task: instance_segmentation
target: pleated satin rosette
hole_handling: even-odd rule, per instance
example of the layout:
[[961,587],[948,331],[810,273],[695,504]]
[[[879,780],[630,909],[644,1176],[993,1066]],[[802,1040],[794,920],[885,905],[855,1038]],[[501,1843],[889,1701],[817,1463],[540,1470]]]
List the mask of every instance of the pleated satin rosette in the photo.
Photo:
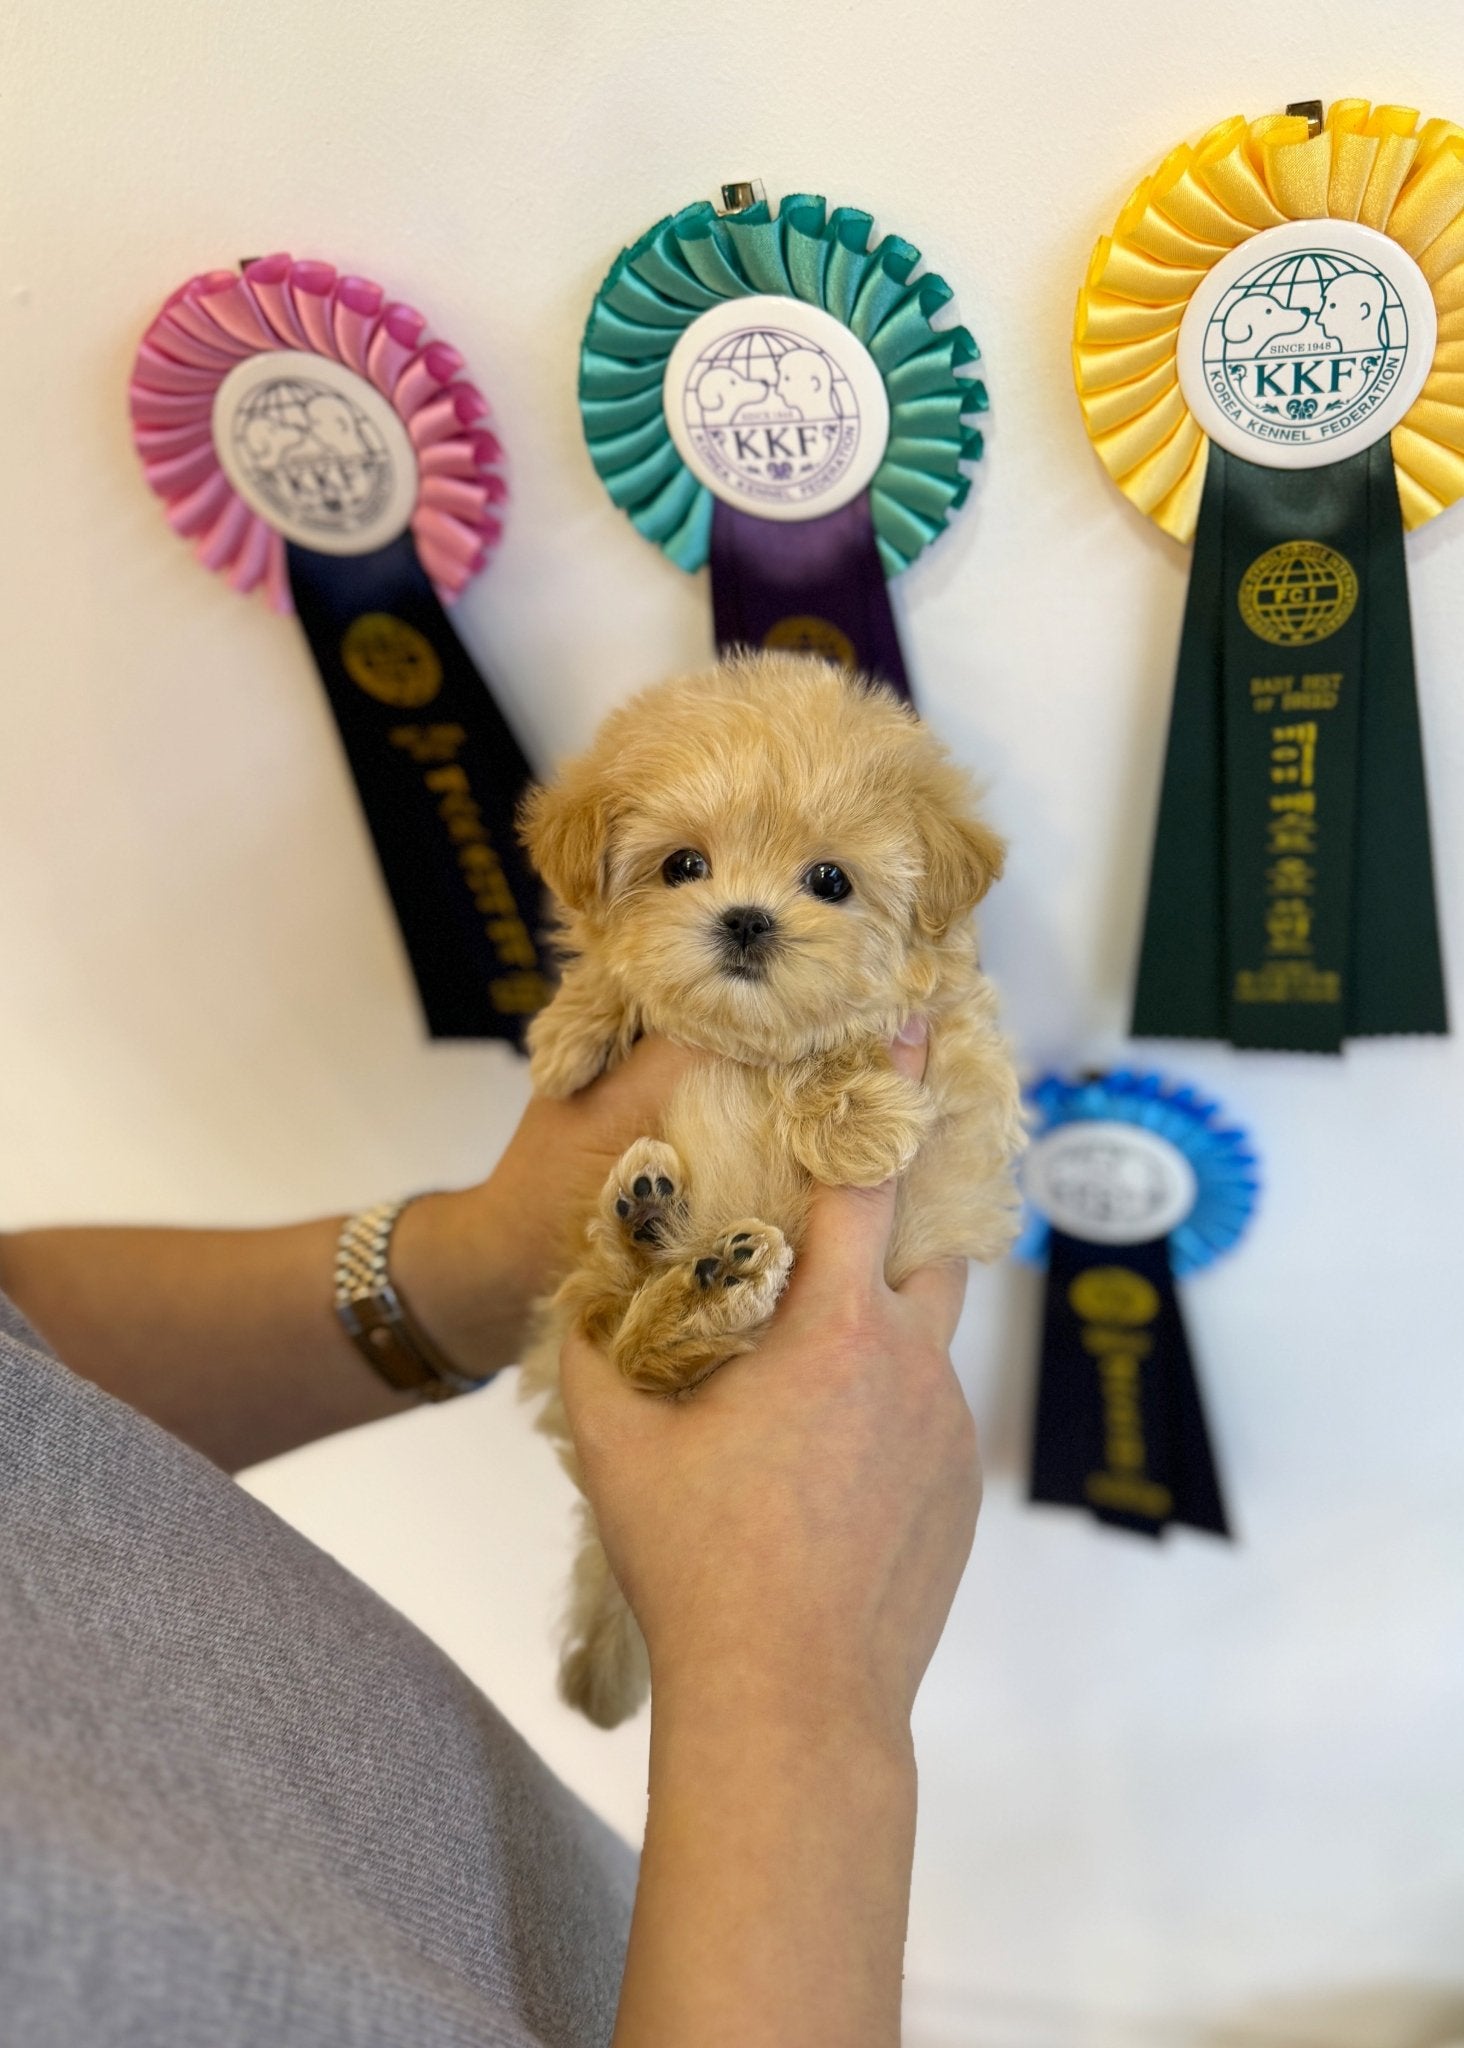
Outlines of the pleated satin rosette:
[[1048,1073],[1028,1091],[1035,1132],[1023,1169],[1028,1221],[1017,1255],[1045,1266],[1045,1306],[1034,1431],[1031,1498],[1081,1508],[1103,1522],[1155,1537],[1177,1522],[1224,1536],[1230,1528],[1175,1280],[1202,1269],[1234,1247],[1252,1219],[1260,1174],[1251,1140],[1197,1090],[1152,1073],[1117,1070],[1074,1080]]
[[129,395],[134,442],[149,483],[164,502],[172,529],[191,541],[198,558],[243,592],[261,587],[277,611],[294,610],[286,571],[284,536],[242,498],[220,464],[213,436],[214,402],[224,381],[243,360],[265,353],[296,352],[319,356],[366,380],[399,417],[411,445],[418,481],[409,525],[419,558],[442,602],[452,603],[484,564],[503,533],[500,510],[507,496],[502,447],[489,426],[489,401],[463,374],[464,358],[446,343],[430,339],[426,317],[366,278],[338,274],[331,264],[274,254],[233,270],[214,270],[191,279],[171,295],[149,327],[134,362]]
[[1343,99],[1319,123],[1300,113],[1229,119],[1172,153],[1140,183],[1094,250],[1077,304],[1073,357],[1082,415],[1095,452],[1130,503],[1194,550],[1133,1017],[1137,1035],[1212,1037],[1255,1048],[1336,1053],[1350,1036],[1447,1030],[1402,531],[1422,524],[1464,495],[1464,129],[1406,108]]
[[661,220],[617,257],[593,302],[581,352],[580,403],[591,458],[610,496],[643,534],[688,572],[712,562],[714,619],[719,645],[809,646],[908,688],[883,586],[937,538],[968,493],[988,397],[973,369],[980,351],[964,326],[935,324],[954,296],[942,277],[918,270],[921,252],[894,234],[875,241],[870,213],[795,194],[772,212],[764,201],[725,216],[699,201]]
[[517,1039],[550,988],[539,937],[541,892],[518,847],[513,812],[530,772],[518,744],[445,612],[484,566],[502,535],[503,451],[489,423],[489,406],[454,347],[430,337],[425,316],[367,279],[281,253],[196,276],[171,294],[147,329],[132,368],[129,398],[135,447],[172,528],[237,591],[262,591],[276,611],[298,613],[338,725],[433,1036]]
[[1073,354],[1077,388],[1089,437],[1111,478],[1135,506],[1183,544],[1194,539],[1210,444],[1180,392],[1176,355],[1180,325],[1191,298],[1215,263],[1263,231],[1303,219],[1355,221],[1387,236],[1414,260],[1429,285],[1437,314],[1437,347],[1422,391],[1390,436],[1404,526],[1412,531],[1464,495],[1464,129],[1444,119],[1421,121],[1416,110],[1352,99],[1333,102],[1319,134],[1300,116],[1231,117],[1191,144],[1181,144],[1130,194],[1111,232],[1096,243],[1077,305]]

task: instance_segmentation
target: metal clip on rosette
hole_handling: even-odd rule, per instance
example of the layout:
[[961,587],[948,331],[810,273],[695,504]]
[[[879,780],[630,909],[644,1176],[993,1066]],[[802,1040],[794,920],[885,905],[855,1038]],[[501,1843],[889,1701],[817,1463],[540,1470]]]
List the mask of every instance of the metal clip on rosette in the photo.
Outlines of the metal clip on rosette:
[[368,280],[279,254],[196,277],[173,293],[146,332],[133,367],[129,396],[135,445],[174,530],[192,540],[197,557],[242,593],[260,588],[279,612],[297,611],[339,727],[433,1036],[516,1038],[549,991],[538,940],[539,890],[514,837],[513,812],[529,771],[518,745],[444,611],[484,565],[501,534],[502,454],[483,395],[461,376],[463,357],[427,336],[424,316]]
[[1253,1213],[1259,1185],[1258,1162],[1247,1134],[1224,1121],[1218,1104],[1153,1074],[1119,1070],[1074,1082],[1049,1073],[1028,1091],[1037,1131],[1022,1168],[1028,1218],[1017,1256],[1046,1263],[1046,1292],[1031,1485],[1032,1500],[1084,1507],[1100,1521],[1155,1536],[1175,1522],[1227,1536],[1226,1514],[1174,1280],[1205,1267],[1237,1244]]
[[1177,540],[1194,546],[1134,1010],[1136,1035],[1226,1038],[1238,1046],[1337,1052],[1346,1036],[1447,1030],[1402,536],[1464,495],[1464,130],[1409,109],[1345,100],[1248,121],[1236,116],[1173,152],[1139,185],[1095,250],[1077,304],[1074,365],[1087,430],[1100,459],[1129,500]]
[[724,217],[700,201],[659,222],[617,258],[593,302],[581,352],[580,401],[591,457],[613,501],[679,566],[691,572],[710,562],[716,644],[810,650],[881,678],[908,697],[909,687],[885,584],[937,537],[966,496],[983,437],[969,417],[986,410],[986,389],[970,372],[980,353],[966,328],[932,324],[954,295],[938,275],[914,275],[921,253],[893,235],[871,247],[872,216],[850,207],[827,211],[822,197],[797,194],[772,213],[761,198]]

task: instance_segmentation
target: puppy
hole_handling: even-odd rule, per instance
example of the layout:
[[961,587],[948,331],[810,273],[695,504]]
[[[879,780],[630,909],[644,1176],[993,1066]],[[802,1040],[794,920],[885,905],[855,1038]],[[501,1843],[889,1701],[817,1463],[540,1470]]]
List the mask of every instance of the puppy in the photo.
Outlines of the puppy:
[[[581,1251],[543,1313],[521,1380],[572,1479],[579,1476],[556,1380],[559,1345],[576,1321],[636,1388],[678,1395],[754,1344],[772,1313],[802,1238],[813,1182],[867,1186],[901,1175],[886,1272],[892,1285],[933,1259],[999,1257],[1015,1233],[1014,1161],[1022,1142],[1018,1087],[978,960],[970,912],[1002,869],[1003,845],[974,814],[968,782],[925,726],[892,695],[813,658],[756,653],[646,691],[608,717],[591,747],[525,801],[523,837],[558,906],[566,965],[558,993],[530,1028],[533,1081],[547,1094],[569,1095],[623,1056],[640,1033],[656,1032],[713,1055],[677,1087],[661,1137],[642,1137],[620,1158],[591,1217],[577,1220]],[[565,1699],[605,1727],[636,1710],[649,1682],[644,1643],[605,1558],[586,1503],[560,1682]],[[894,1070],[886,1045],[912,1012],[930,1019],[929,1061],[923,1086]]]

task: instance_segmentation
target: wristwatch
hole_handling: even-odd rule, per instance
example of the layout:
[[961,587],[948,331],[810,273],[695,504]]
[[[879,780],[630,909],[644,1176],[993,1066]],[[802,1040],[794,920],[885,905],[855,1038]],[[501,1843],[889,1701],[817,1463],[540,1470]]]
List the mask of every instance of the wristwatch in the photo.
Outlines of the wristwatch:
[[487,1380],[470,1378],[458,1372],[412,1316],[388,1275],[388,1253],[393,1227],[414,1196],[378,1204],[348,1217],[338,1240],[334,1270],[336,1315],[347,1334],[378,1375],[397,1392],[414,1394],[423,1401],[438,1402],[481,1387]]

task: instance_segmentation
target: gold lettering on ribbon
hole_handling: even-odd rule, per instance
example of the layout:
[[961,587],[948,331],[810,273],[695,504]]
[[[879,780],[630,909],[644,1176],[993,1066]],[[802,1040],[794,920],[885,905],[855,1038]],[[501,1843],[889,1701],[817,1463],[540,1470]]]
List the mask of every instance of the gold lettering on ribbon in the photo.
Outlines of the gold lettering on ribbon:
[[489,834],[467,773],[455,758],[466,736],[461,725],[443,725],[394,727],[389,740],[424,770],[423,781],[454,850],[455,858],[497,960],[506,971],[489,980],[489,995],[495,1009],[503,1015],[530,1015],[546,1003],[552,991],[545,977],[537,971],[538,954]]
[[1304,673],[1299,679],[1294,674],[1250,677],[1249,688],[1252,711],[1262,715],[1291,714],[1333,710],[1337,708],[1342,677],[1340,672]]
[[1173,1505],[1171,1490],[1148,1476],[1141,1398],[1142,1362],[1152,1354],[1153,1340],[1145,1329],[1160,1314],[1161,1295],[1140,1273],[1117,1265],[1089,1268],[1077,1275],[1068,1288],[1068,1301],[1083,1323],[1080,1342],[1095,1362],[1102,1397],[1104,1426],[1104,1468],[1088,1474],[1083,1490],[1092,1504],[1160,1520],[1169,1515]]
[[[1266,871],[1265,958],[1261,968],[1237,971],[1234,992],[1236,1001],[1251,1003],[1339,1002],[1340,973],[1316,968],[1313,941],[1313,902],[1316,878],[1317,799],[1314,770],[1319,727],[1313,719],[1298,723],[1273,726],[1269,756],[1271,789],[1265,851],[1271,861]],[[1335,709],[1341,674],[1303,675],[1301,693],[1329,697],[1318,709]],[[1292,683],[1292,677],[1252,680],[1253,698],[1261,681]]]

